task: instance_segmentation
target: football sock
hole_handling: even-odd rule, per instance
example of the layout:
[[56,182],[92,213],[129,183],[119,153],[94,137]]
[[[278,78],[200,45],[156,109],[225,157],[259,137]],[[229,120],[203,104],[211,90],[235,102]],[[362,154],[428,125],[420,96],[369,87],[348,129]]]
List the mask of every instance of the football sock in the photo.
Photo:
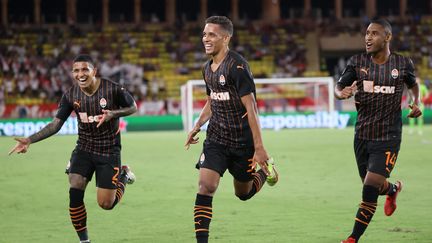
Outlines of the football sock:
[[87,218],[86,209],[84,203],[84,191],[79,189],[74,188],[70,188],[69,192],[70,198],[70,209],[69,207],[71,221],[81,241],[88,240],[88,234],[86,224]]
[[124,183],[121,181],[120,180],[117,184],[117,188],[115,198],[115,200],[112,205],[109,209],[113,209],[121,199],[124,194],[125,190],[125,183]]
[[380,189],[379,195],[387,195],[392,196],[397,190],[397,189],[396,185],[391,183],[386,180],[383,185]]
[[358,240],[365,231],[373,216],[376,210],[377,205],[377,201],[379,194],[379,189],[375,187],[368,185],[363,185],[362,201],[360,205],[355,219],[355,223],[353,229],[353,231],[350,237],[352,237]]
[[256,193],[258,193],[264,184],[266,180],[267,176],[266,175],[262,169],[259,169],[254,175],[252,188],[251,189],[247,195],[238,196],[240,200],[244,201],[249,199],[253,197]]
[[212,217],[212,201],[213,197],[199,194],[197,194],[195,203],[194,212],[195,231],[197,242],[198,243],[206,243],[208,242],[209,232],[209,227]]

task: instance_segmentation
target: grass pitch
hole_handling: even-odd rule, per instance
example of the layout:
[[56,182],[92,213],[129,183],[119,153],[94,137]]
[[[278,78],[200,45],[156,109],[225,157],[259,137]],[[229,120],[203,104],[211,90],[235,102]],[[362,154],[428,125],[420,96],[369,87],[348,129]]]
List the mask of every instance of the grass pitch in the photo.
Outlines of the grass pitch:
[[[223,243],[236,242],[260,243],[337,242],[347,237],[351,231],[358,204],[361,198],[361,183],[358,176],[353,151],[353,127],[345,130],[284,130],[279,132],[267,131],[263,133],[266,148],[276,161],[281,181],[274,187],[265,186],[251,201],[243,202],[235,198],[230,173],[225,173],[213,202],[214,217],[211,224],[210,241]],[[201,142],[185,152],[183,145],[187,135],[183,132],[149,132],[145,133],[127,133],[122,136],[123,151],[122,156],[123,163],[130,164],[137,177],[135,184],[128,186],[122,202],[112,211],[105,211],[97,206],[94,180],[88,184],[85,200],[88,216],[88,226],[90,237],[94,243],[127,242],[194,242],[193,221],[193,206],[197,189],[197,170],[193,169],[201,151],[204,134],[200,135]],[[68,182],[64,169],[76,140],[76,136],[56,136],[31,146],[27,154],[6,156],[15,143],[12,138],[0,137],[0,164],[2,169],[0,202],[0,242],[9,243],[14,242],[79,242],[68,215]],[[380,197],[377,211],[361,242],[432,242],[432,229],[430,225],[432,216],[431,174],[432,166],[430,153],[432,145],[432,126],[426,126],[424,136],[404,134],[400,154],[390,181],[403,180],[405,184],[403,191],[398,198],[398,209],[392,217],[385,217],[383,211],[384,197]]]

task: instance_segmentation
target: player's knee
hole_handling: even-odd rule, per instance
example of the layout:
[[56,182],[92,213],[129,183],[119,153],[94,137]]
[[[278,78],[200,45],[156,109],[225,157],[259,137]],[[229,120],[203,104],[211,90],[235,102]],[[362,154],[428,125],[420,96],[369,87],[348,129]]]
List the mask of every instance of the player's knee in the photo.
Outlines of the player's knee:
[[201,181],[199,183],[199,194],[206,195],[212,195],[216,192],[218,185],[214,183],[210,183]]
[[113,208],[113,202],[111,201],[107,201],[103,200],[105,201],[98,201],[99,206],[103,209],[106,210],[112,210]]
[[236,193],[236,195],[240,200],[245,201],[251,198],[253,196],[249,194],[242,194]]
[[76,174],[69,174],[69,180],[71,189],[72,188],[80,189],[81,190],[85,190],[87,183],[86,178],[83,177],[83,176]]
[[380,188],[383,186],[385,181],[379,180],[374,180],[368,179],[370,180],[365,180],[364,183],[364,185],[366,185],[374,187],[379,189]]

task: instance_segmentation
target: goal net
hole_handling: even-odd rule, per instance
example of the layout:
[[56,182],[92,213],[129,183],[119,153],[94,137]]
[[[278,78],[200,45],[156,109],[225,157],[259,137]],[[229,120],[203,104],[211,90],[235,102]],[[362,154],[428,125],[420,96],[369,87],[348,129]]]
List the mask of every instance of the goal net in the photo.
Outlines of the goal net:
[[[303,77],[301,78],[284,78],[262,79],[254,79],[256,86],[257,104],[259,111],[261,127],[265,129],[302,128],[327,127],[338,127],[338,121],[339,117],[335,117],[334,104],[333,83],[334,81],[332,77]],[[205,84],[203,80],[190,80],[181,87],[181,103],[183,126],[185,130],[189,131],[194,125],[207,99]],[[202,126],[205,130],[206,125]]]

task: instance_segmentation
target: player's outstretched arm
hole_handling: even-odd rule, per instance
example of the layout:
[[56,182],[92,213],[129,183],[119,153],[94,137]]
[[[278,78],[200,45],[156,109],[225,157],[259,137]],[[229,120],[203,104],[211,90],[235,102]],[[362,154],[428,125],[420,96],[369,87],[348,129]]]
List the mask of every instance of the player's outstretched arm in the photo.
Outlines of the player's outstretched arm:
[[195,144],[199,142],[199,137],[195,138],[195,137],[200,131],[201,126],[207,122],[210,118],[212,114],[210,104],[211,100],[210,97],[207,97],[207,100],[199,116],[198,120],[196,124],[193,128],[188,134],[185,144],[186,150],[188,150],[191,144]]
[[133,105],[129,107],[125,107],[117,110],[102,110],[103,113],[101,118],[97,126],[98,127],[104,123],[114,118],[116,118],[130,115],[136,112],[137,111],[137,107],[136,102],[133,102]]
[[253,163],[258,163],[267,176],[270,175],[267,166],[267,162],[270,158],[267,153],[264,147],[262,140],[260,124],[259,125],[258,110],[256,104],[254,95],[251,93],[241,97],[241,100],[246,109],[248,122],[252,132],[253,139],[255,151],[253,159]]
[[18,142],[17,143],[9,153],[9,155],[15,152],[18,153],[26,153],[31,143],[34,143],[40,141],[49,137],[57,133],[61,128],[64,123],[64,121],[63,121],[58,118],[54,118],[54,119],[39,131],[30,136],[26,138],[16,138],[14,139]]

